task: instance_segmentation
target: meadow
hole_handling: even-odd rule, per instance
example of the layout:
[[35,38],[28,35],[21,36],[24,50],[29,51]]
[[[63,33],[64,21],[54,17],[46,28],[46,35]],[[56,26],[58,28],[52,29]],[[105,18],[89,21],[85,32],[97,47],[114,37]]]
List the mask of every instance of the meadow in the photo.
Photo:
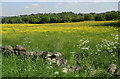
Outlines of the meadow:
[[119,27],[115,24],[117,24],[117,21],[87,21],[83,22],[63,23],[39,24],[2,24],[2,45],[5,46],[10,45],[14,47],[18,44],[22,45],[23,46],[29,51],[46,51],[53,52],[57,51],[61,53],[64,57],[66,59],[67,59],[70,66],[75,66],[76,64],[75,57],[76,53],[80,55],[80,61],[82,69],[79,74],[74,72],[68,72],[66,73],[62,72],[61,67],[59,67],[54,64],[50,64],[38,57],[34,61],[30,58],[21,58],[20,56],[12,55],[8,56],[4,55],[2,55],[2,77],[111,77],[112,75],[108,73],[107,74],[107,69],[110,64],[116,64],[118,69],[120,66],[118,63],[118,50],[119,46],[118,39],[118,33]]

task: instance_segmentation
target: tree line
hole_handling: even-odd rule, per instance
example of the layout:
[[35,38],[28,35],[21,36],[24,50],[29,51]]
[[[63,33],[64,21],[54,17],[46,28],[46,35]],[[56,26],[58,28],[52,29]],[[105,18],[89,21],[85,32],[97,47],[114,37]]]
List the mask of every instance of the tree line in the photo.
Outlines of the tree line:
[[3,17],[2,19],[2,23],[5,24],[18,24],[16,23],[23,24],[34,24],[49,23],[57,23],[72,22],[87,21],[98,21],[113,20],[119,20],[120,18],[120,11],[109,11],[111,12],[99,13],[89,13],[85,14],[81,13],[76,14],[72,12],[68,12],[56,13],[44,13],[46,14],[40,13],[36,14],[24,15],[15,16],[7,17]]

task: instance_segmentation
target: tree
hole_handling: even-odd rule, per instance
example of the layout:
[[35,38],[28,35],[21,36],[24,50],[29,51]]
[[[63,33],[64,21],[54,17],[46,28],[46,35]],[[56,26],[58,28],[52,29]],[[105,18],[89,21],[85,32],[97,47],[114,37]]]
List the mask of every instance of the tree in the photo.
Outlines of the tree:
[[10,17],[12,18],[9,18],[9,23],[12,23],[10,24],[14,23],[13,24],[16,23],[14,18]]
[[56,23],[58,19],[56,19],[58,18],[54,16],[50,18],[50,22],[52,23]]
[[35,24],[39,22],[38,19],[33,16],[30,16],[29,19],[29,23]]
[[25,22],[21,19],[23,18],[18,18],[17,21],[17,23],[23,23]]
[[77,15],[73,17],[72,20],[74,22],[78,22],[80,19],[81,18]]
[[42,16],[41,18],[41,22],[44,23],[49,23],[50,21],[50,17],[48,16]]
[[70,16],[64,16],[62,19],[63,22],[71,22],[72,21],[72,17]]
[[8,17],[2,17],[2,23],[31,23],[35,24],[42,23],[55,23],[68,22],[72,22],[85,21],[90,20],[88,21],[93,20],[97,21],[112,20],[120,20],[120,11],[110,11],[110,12],[95,14],[97,13],[92,13],[86,14],[80,13],[76,14],[72,12],[68,12],[56,13],[50,13],[42,14],[42,13],[27,15],[23,15]]
[[82,15],[83,16],[79,16],[79,21],[84,21],[84,16]]
[[2,23],[7,23],[7,20],[4,18],[2,18]]
[[95,16],[95,21],[104,21],[105,20],[105,16],[103,14],[99,14]]
[[90,20],[88,21],[93,20],[94,20],[94,18],[92,14],[85,14],[84,16],[84,20]]
[[106,20],[115,20],[119,19],[119,12],[113,11],[109,12],[108,11],[105,15]]
[[25,23],[29,23],[30,19],[29,16],[25,16],[24,18],[23,16],[23,20]]
[[60,23],[62,20],[58,15],[57,18],[57,23]]

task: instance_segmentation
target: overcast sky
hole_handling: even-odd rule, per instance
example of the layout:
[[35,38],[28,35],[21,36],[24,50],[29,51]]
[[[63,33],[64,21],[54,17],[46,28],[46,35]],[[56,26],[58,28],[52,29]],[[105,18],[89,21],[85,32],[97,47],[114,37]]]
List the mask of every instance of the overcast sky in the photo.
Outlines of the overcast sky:
[[[49,3],[48,0],[26,0],[22,1],[24,0],[2,0],[2,15],[5,16],[9,16],[20,15],[27,14],[36,13],[34,14],[39,13],[54,13],[65,12],[65,11],[69,12],[71,11],[75,13],[88,13],[93,12],[98,13],[110,11],[114,11],[112,10],[117,11],[118,9],[118,1],[120,0],[65,0],[60,2],[60,0],[54,0],[54,3],[53,0],[49,0]],[[42,1],[44,2],[39,2]],[[27,1],[25,2],[23,1]],[[82,2],[83,1],[85,2]],[[100,2],[101,1],[103,2]]]
[[3,2],[118,2],[120,0],[0,0]]

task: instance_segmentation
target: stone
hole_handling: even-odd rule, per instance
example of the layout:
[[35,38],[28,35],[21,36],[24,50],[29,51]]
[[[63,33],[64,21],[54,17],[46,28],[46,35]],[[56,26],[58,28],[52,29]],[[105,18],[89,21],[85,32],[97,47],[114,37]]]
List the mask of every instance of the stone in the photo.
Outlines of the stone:
[[56,65],[61,66],[67,66],[68,65],[68,61],[62,57],[58,59],[56,59]]
[[42,55],[44,51],[42,51],[35,53],[38,55],[36,56],[41,56]]
[[51,59],[51,62],[55,64],[56,64],[56,59]]
[[56,65],[58,66],[62,66],[64,62],[63,58],[59,59],[56,59]]
[[68,66],[68,62],[65,58],[63,61],[63,65],[66,66]]
[[23,55],[27,55],[26,52],[27,51],[19,51],[18,53]]
[[54,56],[55,55],[57,57],[63,57],[61,53],[59,52],[55,52]]
[[73,66],[71,67],[69,67],[69,71],[72,72],[76,71],[75,70],[75,67]]
[[36,52],[34,51],[30,51],[26,53],[29,55],[36,55]]
[[112,74],[115,74],[116,72],[117,67],[116,66],[115,64],[110,64],[107,71],[108,72]]
[[51,58],[51,57],[53,54],[54,53],[48,52],[47,57]]
[[41,52],[41,56],[43,59],[47,59],[46,58],[48,54],[48,52],[46,51],[41,51],[40,54]]
[[15,49],[13,50],[20,51],[25,51],[26,53],[26,48],[24,48],[24,47],[20,45],[16,45]]
[[57,57],[53,54],[54,55],[49,56],[49,58],[54,59]]
[[27,55],[26,51],[26,47],[25,49],[24,47],[20,45],[16,45],[15,50],[14,48],[14,53],[18,55]]
[[77,60],[76,63],[79,67],[80,65],[80,60]]
[[10,46],[2,46],[2,51],[3,53],[7,51],[8,52],[13,52],[13,50],[12,46],[8,45]]
[[80,72],[81,68],[80,66],[77,66],[75,70],[77,71],[75,72]]
[[69,67],[69,71],[72,72],[76,72],[74,71],[79,72],[80,72],[81,68],[80,66],[74,67],[76,66],[71,66],[73,67]]
[[14,51],[14,54],[19,55],[26,55],[27,57],[27,53],[24,51]]
[[14,51],[14,54],[18,55],[19,52],[18,51]]

